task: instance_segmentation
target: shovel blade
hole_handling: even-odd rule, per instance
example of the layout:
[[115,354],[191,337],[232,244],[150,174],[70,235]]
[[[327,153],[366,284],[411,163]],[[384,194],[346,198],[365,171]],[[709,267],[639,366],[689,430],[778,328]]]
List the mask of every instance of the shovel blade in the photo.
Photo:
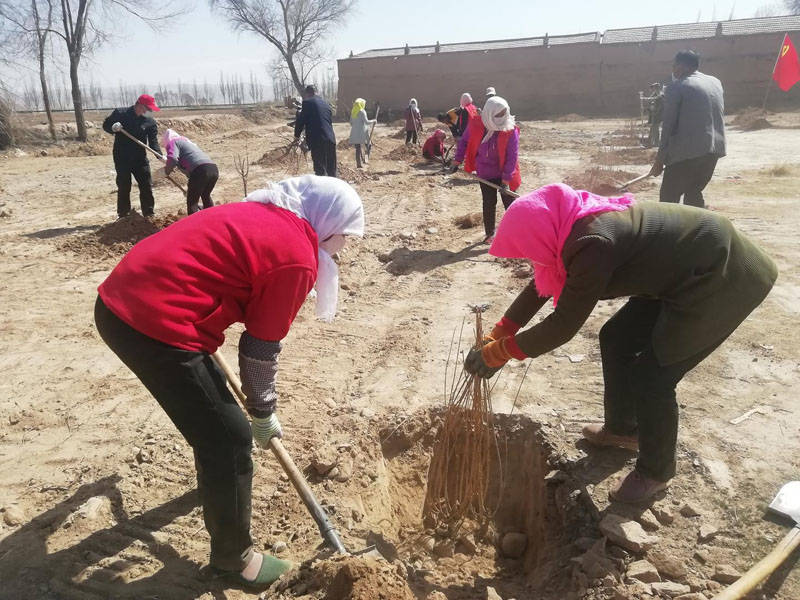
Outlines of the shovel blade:
[[795,523],[800,523],[800,481],[791,481],[783,485],[773,500],[769,505],[769,509],[776,514],[793,519]]

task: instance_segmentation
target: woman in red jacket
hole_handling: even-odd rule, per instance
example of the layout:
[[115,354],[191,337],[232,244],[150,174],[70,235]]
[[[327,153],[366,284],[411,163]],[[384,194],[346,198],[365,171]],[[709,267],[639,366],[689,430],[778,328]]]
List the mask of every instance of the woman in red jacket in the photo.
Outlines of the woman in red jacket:
[[[250,535],[252,466],[251,453],[252,440],[265,448],[273,436],[283,436],[276,414],[275,376],[281,343],[309,292],[316,284],[318,317],[329,320],[335,315],[338,290],[338,271],[331,255],[342,249],[348,235],[364,235],[363,204],[354,189],[339,179],[309,175],[281,181],[248,196],[244,202],[212,207],[180,221],[136,244],[100,286],[94,317],[102,339],[136,375],[164,409],[193,450],[205,524],[211,538],[210,567],[247,585],[267,586],[292,564],[254,551]],[[210,355],[223,343],[225,329],[234,322],[243,322],[246,328],[239,341],[239,366],[251,425],[227,388],[225,379]]]

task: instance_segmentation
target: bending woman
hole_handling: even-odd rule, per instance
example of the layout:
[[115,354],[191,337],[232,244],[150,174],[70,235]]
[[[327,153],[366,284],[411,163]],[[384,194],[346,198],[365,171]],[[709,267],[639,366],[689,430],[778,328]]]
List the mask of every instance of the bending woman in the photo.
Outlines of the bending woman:
[[[601,328],[599,336],[604,378],[605,425],[586,425],[582,431],[586,440],[596,445],[639,449],[637,465],[611,492],[612,499],[624,502],[640,502],[665,489],[676,471],[675,453],[678,425],[678,408],[675,389],[685,374],[712,353],[766,297],[777,277],[777,267],[765,253],[716,212],[665,203],[635,203],[632,197],[606,198],[553,183],[516,200],[502,219],[489,253],[504,258],[527,258],[534,267],[534,278],[510,306],[482,349],[469,352],[464,368],[483,377],[490,377],[509,360],[540,356],[569,341],[586,321],[599,299],[630,297],[627,303]],[[519,332],[552,296],[554,311],[534,326]]]
[[[354,189],[340,179],[308,175],[285,180],[249,195],[244,202],[220,205],[179,221],[135,245],[100,286],[95,308],[95,320],[102,339],[148,389],[193,449],[204,520],[211,539],[211,568],[244,584],[266,587],[291,566],[288,562],[254,551],[251,532],[252,439],[265,448],[273,436],[283,436],[276,414],[275,378],[281,343],[309,292],[317,284],[317,316],[330,321],[336,312],[339,273],[331,255],[342,249],[348,236],[363,236],[364,224],[363,204]],[[250,423],[226,386],[226,380],[210,355],[222,345],[225,331],[233,322],[243,322],[246,329],[239,339],[239,365]]]

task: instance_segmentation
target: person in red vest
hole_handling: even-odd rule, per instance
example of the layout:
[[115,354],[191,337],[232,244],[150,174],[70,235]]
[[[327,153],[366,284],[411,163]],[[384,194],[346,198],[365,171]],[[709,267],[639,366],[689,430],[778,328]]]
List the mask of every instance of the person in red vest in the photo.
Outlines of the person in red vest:
[[444,142],[447,133],[441,129],[436,129],[432,135],[428,137],[423,146],[422,152],[424,157],[428,159],[443,159],[445,153]]
[[[98,289],[94,321],[103,340],[148,389],[193,449],[204,521],[211,540],[210,570],[214,576],[223,576],[248,587],[267,587],[293,565],[288,562],[254,550],[251,535],[252,442],[266,448],[272,438],[284,435],[276,414],[275,380],[281,343],[311,289],[317,288],[317,317],[331,321],[337,309],[338,271],[332,255],[342,250],[348,236],[363,236],[364,216],[362,201],[351,186],[338,178],[307,175],[284,180],[250,194],[244,201],[211,207],[177,222],[134,245]],[[236,321],[246,326],[239,340],[239,369],[251,424],[228,389],[225,377],[211,356],[223,343],[225,330]]]
[[[493,96],[487,100],[481,114],[471,115],[467,129],[464,135],[459,141],[452,169],[454,173],[464,161],[464,170],[469,173],[475,172],[478,176],[507,190],[516,191],[521,186],[521,178],[518,165],[519,129],[516,125],[507,102],[499,96]],[[483,218],[486,238],[484,242],[491,242],[494,236],[497,198],[497,189],[482,182],[480,184],[483,201]],[[509,194],[501,192],[500,197],[506,210],[515,198]]]

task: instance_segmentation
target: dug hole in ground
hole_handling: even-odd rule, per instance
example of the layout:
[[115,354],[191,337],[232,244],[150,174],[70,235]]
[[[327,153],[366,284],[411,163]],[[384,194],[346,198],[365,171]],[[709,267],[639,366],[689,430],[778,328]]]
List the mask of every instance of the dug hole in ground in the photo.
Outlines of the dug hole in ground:
[[[485,252],[478,185],[459,174],[451,177],[395,136],[400,127],[377,126],[368,169],[356,170],[353,148],[338,150],[342,176],[354,185],[366,203],[367,234],[342,252],[339,314],[334,324],[315,321],[311,302],[303,307],[283,347],[278,385],[285,444],[352,551],[375,543],[392,562],[363,557],[335,558],[326,553],[313,521],[269,452],[256,451],[252,529],[256,547],[302,565],[263,598],[546,599],[708,599],[769,552],[789,528],[784,521],[764,519],[765,508],[782,484],[800,473],[798,306],[800,295],[797,195],[800,167],[786,149],[794,147],[800,122],[797,113],[768,114],[769,128],[727,119],[729,155],[721,160],[706,192],[707,202],[763,247],[777,263],[781,274],[770,296],[720,348],[686,377],[677,390],[681,409],[677,475],[666,497],[645,508],[608,504],[608,489],[635,463],[633,453],[592,450],[580,442],[581,423],[602,420],[602,375],[597,334],[622,302],[602,300],[580,332],[566,345],[527,364],[511,362],[498,377],[493,392],[502,469],[492,469],[489,523],[467,523],[456,537],[423,523],[426,477],[443,404],[448,347],[471,302],[491,303],[487,318],[494,323],[531,277],[525,263],[495,259]],[[115,224],[115,189],[110,137],[94,128],[86,145],[65,138],[52,145],[31,144],[0,155],[0,328],[0,599],[90,600],[110,598],[236,600],[260,596],[199,576],[208,558],[208,540],[197,499],[191,450],[141,384],[99,340],[91,318],[97,286],[133,243],[186,215],[183,195],[166,180],[155,185],[156,220],[133,217]],[[601,192],[648,170],[653,152],[642,148],[626,119],[586,119],[576,116],[568,121],[521,121],[520,165],[524,192],[557,180]],[[244,193],[235,158],[248,157],[250,191],[269,181],[310,170],[310,159],[285,150],[292,112],[271,108],[262,114],[164,111],[162,123],[188,135],[218,163],[221,176],[214,195],[216,202],[238,202]],[[800,579],[794,555],[749,598],[800,599]],[[658,181],[647,180],[630,189],[641,202],[658,200]],[[230,328],[222,352],[234,363],[241,326]],[[336,123],[337,140],[346,140],[350,127]]]

